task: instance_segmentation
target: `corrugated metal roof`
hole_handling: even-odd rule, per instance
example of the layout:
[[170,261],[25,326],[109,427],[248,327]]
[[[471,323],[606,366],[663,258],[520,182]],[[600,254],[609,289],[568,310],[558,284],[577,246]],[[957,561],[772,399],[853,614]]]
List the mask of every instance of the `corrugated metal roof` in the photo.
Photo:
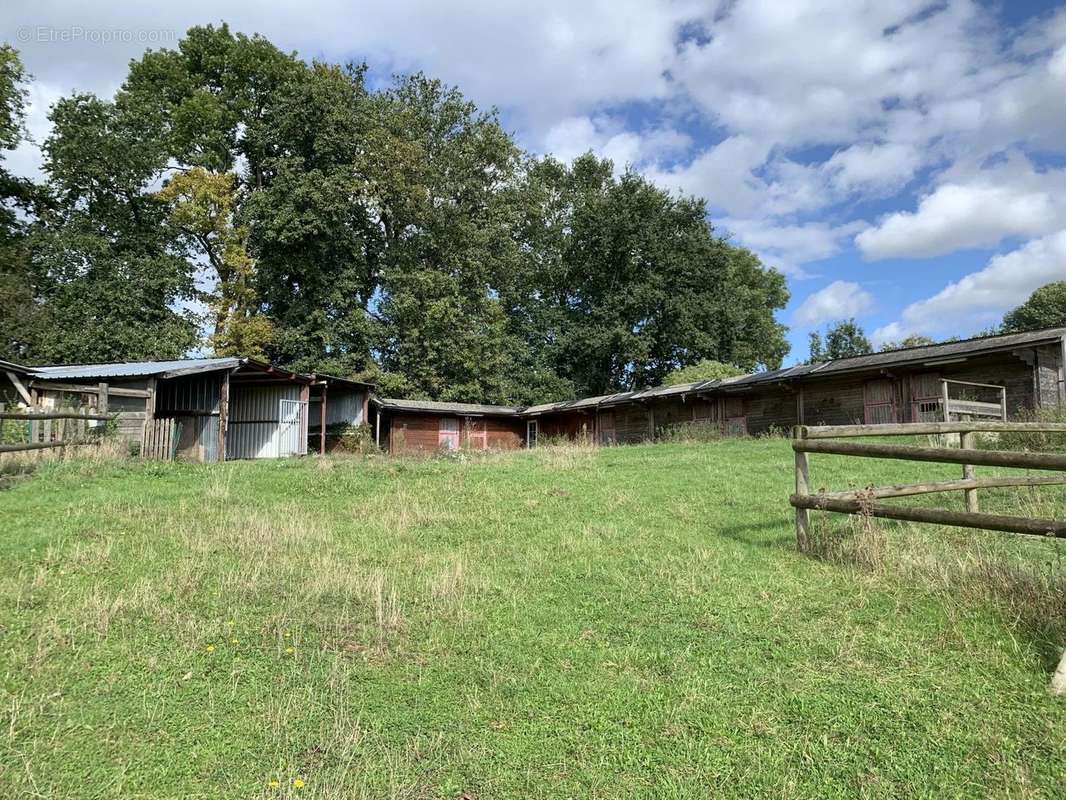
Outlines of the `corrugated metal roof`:
[[239,358],[225,358],[185,359],[166,361],[149,361],[31,367],[29,372],[42,379],[63,380],[155,376],[174,371],[203,372],[236,367],[242,362]]
[[376,403],[383,408],[406,411],[424,411],[436,413],[442,413],[509,416],[518,414],[523,410],[521,407],[480,404],[459,403],[389,398],[374,398]]

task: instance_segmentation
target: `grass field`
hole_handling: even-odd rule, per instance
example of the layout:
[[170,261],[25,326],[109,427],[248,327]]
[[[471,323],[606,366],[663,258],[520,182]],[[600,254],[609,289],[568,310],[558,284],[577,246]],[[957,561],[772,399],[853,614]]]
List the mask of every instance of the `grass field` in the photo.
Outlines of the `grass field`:
[[[600,449],[550,449],[462,461],[319,460],[198,465],[58,463],[0,493],[0,671],[3,681],[0,776],[3,797],[435,798],[626,797],[1062,797],[1066,792],[1066,700],[1045,692],[1058,649],[1066,644],[1066,620],[1047,617],[1063,604],[1066,543],[986,534],[835,524],[836,559],[797,554],[788,499],[793,475],[789,443],[771,439]],[[811,457],[814,486],[956,477],[956,467],[863,462]],[[1036,504],[1066,511],[1064,495],[1045,490]]]

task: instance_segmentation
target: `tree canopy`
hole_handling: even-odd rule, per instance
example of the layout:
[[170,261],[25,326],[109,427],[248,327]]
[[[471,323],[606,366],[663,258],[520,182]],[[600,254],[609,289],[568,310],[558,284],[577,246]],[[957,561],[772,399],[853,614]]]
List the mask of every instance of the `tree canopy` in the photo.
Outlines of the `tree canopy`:
[[810,363],[846,358],[868,354],[874,351],[864,331],[856,322],[854,317],[831,324],[825,334],[824,341],[817,331],[809,333]]
[[1045,328],[1066,326],[1066,280],[1047,284],[1035,290],[1026,301],[1006,314],[1002,326],[1004,332],[1013,332]]
[[[80,94],[60,99],[52,109],[53,132],[44,144],[46,175],[29,212],[1,217],[0,248],[16,245],[21,257],[6,259],[0,290],[3,353],[29,362],[174,357],[195,349],[266,357],[290,368],[364,377],[377,381],[384,392],[455,401],[530,402],[638,388],[712,360],[743,371],[779,366],[789,347],[774,315],[789,299],[783,276],[714,232],[701,199],[674,196],[634,172],[588,154],[569,164],[524,153],[493,112],[479,109],[456,89],[422,74],[400,76],[383,89],[368,89],[365,66],[308,63],[261,37],[236,34],[223,25],[191,28],[175,48],[148,52],[134,62],[113,100]],[[0,51],[0,149],[19,142],[25,77],[11,48]]]
[[705,359],[695,364],[680,368],[668,374],[663,381],[664,385],[674,385],[692,383],[701,381],[721,379],[743,375],[744,371],[732,365],[709,359]]

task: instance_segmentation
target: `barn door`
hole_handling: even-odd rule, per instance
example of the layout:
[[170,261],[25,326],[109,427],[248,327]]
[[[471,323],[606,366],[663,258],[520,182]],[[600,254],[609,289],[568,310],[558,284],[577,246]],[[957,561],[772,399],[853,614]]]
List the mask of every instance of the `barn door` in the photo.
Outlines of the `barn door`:
[[910,376],[911,422],[938,422],[944,419],[942,407],[942,392],[940,375],[934,372]]
[[439,418],[438,429],[438,445],[441,449],[454,450],[458,449],[459,445],[459,419],[446,417]]
[[279,421],[277,435],[277,452],[278,458],[306,454],[306,438],[303,434],[304,430],[304,418],[306,411],[306,405],[299,400],[279,400]]
[[899,421],[897,398],[897,385],[895,381],[890,379],[875,379],[864,382],[864,416],[866,424],[895,423]]
[[487,430],[486,421],[482,419],[467,419],[467,434],[468,446],[472,449],[479,450],[483,450],[487,449]]
[[726,436],[743,436],[747,434],[747,420],[744,410],[744,399],[740,397],[728,397],[723,400],[722,414],[723,418],[723,431]]
[[616,440],[615,417],[613,410],[608,410],[599,412],[597,419],[598,437],[600,444],[605,445],[615,444]]

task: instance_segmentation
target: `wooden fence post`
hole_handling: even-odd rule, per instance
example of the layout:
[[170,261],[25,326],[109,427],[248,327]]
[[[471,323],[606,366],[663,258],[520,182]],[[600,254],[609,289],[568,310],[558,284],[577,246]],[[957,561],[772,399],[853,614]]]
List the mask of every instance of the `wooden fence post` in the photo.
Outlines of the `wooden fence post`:
[[[979,507],[978,498],[976,489],[966,489],[964,493],[966,509],[969,512],[979,512]],[[975,442],[975,432],[965,432],[960,435],[960,449],[972,449]],[[973,465],[969,464],[963,464],[963,479],[973,479],[975,476],[975,469]]]
[[[807,452],[796,450],[795,455],[795,492],[797,496],[805,496],[809,494],[809,466]],[[810,517],[809,510],[797,506],[795,510],[796,514],[796,525],[797,547],[801,552],[805,552],[808,546],[810,527]],[[793,428],[793,439],[804,439],[806,434],[806,427],[800,425]]]

